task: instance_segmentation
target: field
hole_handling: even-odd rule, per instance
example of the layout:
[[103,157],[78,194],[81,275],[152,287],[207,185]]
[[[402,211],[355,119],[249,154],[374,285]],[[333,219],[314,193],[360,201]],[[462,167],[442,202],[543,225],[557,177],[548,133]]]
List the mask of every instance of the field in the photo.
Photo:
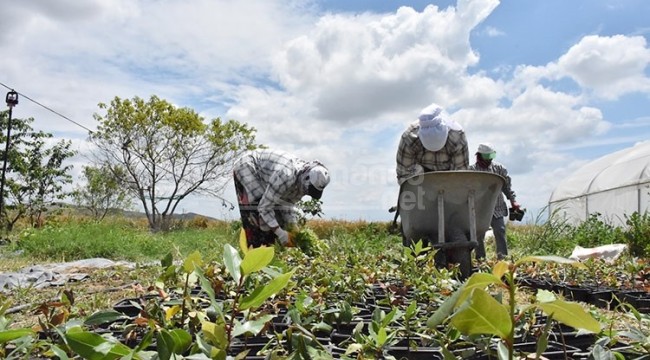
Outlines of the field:
[[[413,358],[417,349],[428,348],[436,354],[432,358],[488,358],[498,353],[537,352],[536,348],[524,349],[521,344],[533,342],[549,344],[539,351],[552,359],[554,345],[567,358],[604,358],[618,354],[627,358],[647,356],[650,350],[648,320],[641,297],[624,298],[623,290],[647,292],[648,268],[643,258],[629,250],[612,265],[594,259],[578,265],[565,260],[575,245],[592,246],[624,241],[635,251],[644,251],[650,222],[641,216],[629,230],[611,229],[596,218],[577,228],[559,222],[525,226],[509,224],[508,237],[511,255],[504,262],[496,262],[492,241],[487,243],[488,261],[475,264],[476,274],[468,282],[458,281],[458,268],[438,268],[433,261],[434,252],[419,248],[405,249],[389,223],[311,220],[305,225],[319,238],[306,254],[298,249],[268,248],[256,251],[240,249],[239,224],[198,218],[178,223],[173,232],[151,234],[143,221],[118,218],[96,223],[82,218],[54,219],[39,229],[25,229],[0,248],[0,272],[8,273],[33,265],[99,258],[128,262],[130,266],[74,269],[88,276],[82,280],[44,288],[22,287],[0,293],[0,357],[17,358],[173,358],[223,358],[248,352],[248,357],[301,358]],[[594,303],[577,297],[576,286],[595,286],[599,293],[608,289],[609,299]],[[136,308],[134,313],[112,311],[118,303]],[[244,345],[262,337],[265,343],[258,350]],[[568,339],[573,336],[587,345],[572,348]],[[466,311],[482,314],[483,323]]]

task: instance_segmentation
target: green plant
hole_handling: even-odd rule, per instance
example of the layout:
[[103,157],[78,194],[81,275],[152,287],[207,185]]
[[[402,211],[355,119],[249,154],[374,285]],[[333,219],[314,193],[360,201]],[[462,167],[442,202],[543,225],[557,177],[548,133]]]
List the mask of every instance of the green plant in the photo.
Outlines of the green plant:
[[[42,131],[35,131],[30,125],[35,119],[12,119],[10,141],[11,145],[4,157],[11,165],[7,170],[5,196],[6,205],[2,214],[0,214],[3,228],[10,232],[19,220],[24,217],[28,217],[31,226],[40,227],[43,223],[43,215],[58,202],[66,198],[68,194],[64,185],[72,183],[72,177],[69,173],[73,165],[64,165],[68,159],[75,155],[75,151],[71,150],[71,141],[61,140],[52,145],[53,135]],[[0,116],[0,127],[8,128],[8,117],[6,111],[1,111]],[[5,143],[7,137],[0,133],[0,142]]]
[[368,335],[361,331],[364,325],[363,322],[358,323],[353,332],[351,342],[347,347],[346,351],[346,355],[357,354],[357,358],[364,359],[382,359],[392,360],[396,359],[387,352],[388,348],[395,343],[397,339],[398,329],[390,325],[399,319],[403,316],[403,312],[396,308],[392,308],[390,312],[387,313],[379,307],[374,309],[371,320],[368,324]]
[[[210,358],[225,356],[228,352],[234,338],[241,335],[249,334],[256,335],[261,331],[272,317],[271,315],[258,314],[254,313],[268,298],[278,293],[287,286],[294,270],[284,273],[280,273],[267,267],[273,259],[275,252],[273,247],[262,247],[250,249],[241,248],[244,253],[243,259],[237,250],[230,245],[226,245],[223,254],[223,262],[234,283],[234,297],[231,302],[226,303],[217,301],[211,279],[197,267],[194,272],[197,276],[201,284],[201,288],[206,292],[210,300],[210,306],[209,310],[213,311],[213,319],[206,319],[201,322],[201,330],[197,337],[197,347],[199,351]],[[270,276],[270,280],[262,281],[254,275],[264,272]],[[247,288],[253,286],[252,290],[248,293]]]
[[320,218],[324,214],[322,210],[322,201],[318,199],[313,199],[308,200],[300,200],[296,205],[302,212],[298,219],[298,223],[302,226],[304,226],[310,217],[312,218],[316,217]]
[[292,231],[290,234],[291,238],[295,245],[297,247],[306,255],[312,256],[318,253],[321,247],[325,246],[318,237],[314,231],[308,228],[304,227],[296,231]]
[[234,120],[223,121],[218,118],[206,121],[191,108],[179,108],[156,96],[152,96],[147,100],[135,96],[132,100],[116,97],[108,104],[99,103],[99,108],[104,114],[93,114],[98,123],[97,130],[90,134],[90,140],[95,146],[95,166],[105,167],[115,174],[117,169],[122,169],[127,175],[123,183],[127,189],[142,205],[151,230],[167,230],[175,210],[180,209],[179,204],[191,194],[202,193],[217,196],[223,187],[221,183],[230,166],[243,152],[257,148],[255,141],[255,129]]
[[594,247],[602,245],[611,244],[622,242],[623,238],[623,234],[621,229],[608,224],[601,220],[601,213],[590,214],[589,218],[581,223],[573,229],[572,234],[573,241],[578,245],[584,247]]
[[[514,343],[516,326],[519,320],[532,311],[540,310],[553,319],[573,327],[594,332],[600,332],[600,324],[577,304],[558,299],[550,292],[543,290],[538,291],[535,302],[518,306],[517,299],[518,288],[516,280],[517,269],[523,264],[529,262],[552,262],[570,264],[577,266],[585,266],[579,263],[563,258],[552,256],[539,256],[535,257],[526,257],[514,263],[502,261],[495,264],[491,273],[475,273],[427,320],[427,327],[434,328],[448,319],[450,324],[466,335],[484,334],[495,336],[500,339],[497,349],[500,359],[507,359],[512,360],[514,356]],[[537,355],[544,351],[545,345],[544,340],[538,343]],[[486,289],[493,288],[498,293],[493,296]]]
[[511,226],[508,233],[509,237],[516,246],[513,250],[514,252],[529,255],[556,254],[568,256],[576,244],[572,237],[574,227],[565,218],[561,216],[558,209],[551,214],[548,219],[544,220],[544,209],[542,209],[536,217],[533,225],[519,226]]
[[11,321],[5,314],[10,304],[7,301],[0,306],[0,357],[4,359],[16,358],[20,358],[27,354],[30,354],[36,340],[34,330],[27,328],[11,328]]
[[637,212],[635,212],[629,216],[626,215],[626,224],[628,227],[624,234],[625,242],[628,245],[630,253],[634,256],[641,257],[650,257],[650,213],[646,212],[642,215]]

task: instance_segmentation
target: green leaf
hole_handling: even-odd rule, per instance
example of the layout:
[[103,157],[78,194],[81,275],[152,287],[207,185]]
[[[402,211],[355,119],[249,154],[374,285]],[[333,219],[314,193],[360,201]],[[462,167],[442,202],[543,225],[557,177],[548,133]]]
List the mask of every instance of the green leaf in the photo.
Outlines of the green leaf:
[[170,330],[162,329],[157,335],[157,345],[159,358],[162,360],[167,360],[173,357],[174,354],[181,354],[188,349],[192,342],[192,337],[188,332],[182,329],[176,329]]
[[129,318],[122,313],[112,310],[103,310],[94,313],[88,317],[84,321],[84,325],[89,326],[94,326],[109,323],[120,320]]
[[458,300],[458,303],[463,303],[468,296],[472,293],[474,289],[479,289],[483,290],[488,286],[493,284],[500,285],[502,284],[501,278],[489,273],[474,273],[467,281],[464,287],[464,291],[463,292]]
[[460,288],[455,291],[451,296],[446,299],[434,313],[434,314],[429,317],[427,321],[427,327],[430,329],[435,329],[439,325],[443,323],[453,312],[455,307],[464,291],[466,284],[462,284]]
[[387,339],[387,333],[385,328],[383,327],[381,327],[378,332],[376,341],[378,346],[380,347],[384,345]]
[[156,349],[157,347],[157,353],[160,360],[169,360],[174,352],[174,340],[169,333],[167,333],[164,329],[156,335],[157,344]]
[[232,336],[235,337],[245,334],[257,335],[261,331],[262,331],[267,323],[273,319],[273,315],[266,315],[254,320],[246,321],[242,323],[236,320],[234,330]]
[[126,346],[120,343],[112,343],[99,335],[94,333],[83,331],[74,331],[66,333],[66,340],[71,349],[84,358],[90,360],[98,360],[105,359],[107,360],[118,359],[129,355],[130,349]]
[[206,339],[209,344],[217,346],[221,348],[225,348],[228,344],[227,336],[226,332],[225,325],[219,325],[213,322],[203,321],[202,324],[202,331]]
[[171,252],[170,252],[162,259],[161,260],[161,266],[164,268],[166,268],[172,265],[173,263],[173,257]]
[[69,358],[66,353],[65,351],[64,351],[56,345],[52,345],[51,348],[52,352],[60,359],[58,360],[69,360]]
[[173,329],[168,331],[175,340],[175,345],[174,352],[177,354],[181,354],[187,350],[191,346],[192,342],[192,335],[185,330],[181,329]]
[[547,302],[551,302],[557,300],[557,299],[556,295],[552,292],[547,290],[539,289],[538,290],[536,296],[536,300],[541,303]]
[[229,244],[225,244],[223,254],[224,264],[231,275],[238,285],[241,280],[242,276],[240,270],[241,258],[239,254],[236,249]]
[[551,302],[539,303],[538,305],[547,315],[551,316],[556,320],[562,323],[578,329],[584,329],[596,333],[600,332],[600,323],[584,310],[579,304],[558,299]]
[[[217,360],[226,360],[226,352],[224,349],[220,349],[207,343],[202,337],[198,336],[196,338],[196,344],[197,348],[201,351],[201,355],[206,356],[210,359]],[[197,356],[200,354],[193,354]]]
[[24,336],[33,334],[34,332],[33,330],[25,328],[21,329],[16,329],[10,330],[0,331],[0,344],[3,344],[9,341],[11,341],[20,338]]
[[417,307],[417,303],[416,301],[412,301],[407,308],[404,315],[405,318],[409,319],[415,316],[417,313],[418,308]]
[[200,252],[196,251],[191,254],[187,256],[188,257],[184,260],[183,267],[184,271],[188,274],[192,273],[195,269],[197,267],[201,267],[203,263]]
[[498,302],[484,290],[480,289],[475,289],[472,293],[469,305],[463,308],[452,317],[451,322],[458,330],[467,335],[480,334],[488,334],[497,336],[503,339],[507,338],[513,326],[507,308]]
[[256,289],[252,294],[242,299],[239,307],[241,311],[242,310],[259,307],[264,301],[284,288],[288,283],[291,277],[295,271],[295,269],[289,272],[278,276],[270,281],[268,284],[261,288]]
[[136,353],[142,351],[148,347],[152,342],[154,330],[152,329],[153,330],[149,330],[143,338],[142,340],[136,347],[131,354]]
[[241,263],[241,269],[244,276],[248,275],[254,272],[258,271],[263,268],[270,264],[273,259],[274,255],[274,247],[257,247],[259,248],[250,249],[246,254],[243,259]]

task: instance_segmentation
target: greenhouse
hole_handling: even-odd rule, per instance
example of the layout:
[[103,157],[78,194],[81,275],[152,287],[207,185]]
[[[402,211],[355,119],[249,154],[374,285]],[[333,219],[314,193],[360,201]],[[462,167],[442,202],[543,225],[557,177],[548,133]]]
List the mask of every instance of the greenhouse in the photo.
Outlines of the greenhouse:
[[624,225],[626,216],[636,212],[643,213],[648,210],[650,203],[650,140],[602,157],[591,162],[579,169],[556,187],[549,199],[549,213],[565,217],[570,223],[578,223],[585,220],[592,214],[599,214],[603,220],[614,226]]

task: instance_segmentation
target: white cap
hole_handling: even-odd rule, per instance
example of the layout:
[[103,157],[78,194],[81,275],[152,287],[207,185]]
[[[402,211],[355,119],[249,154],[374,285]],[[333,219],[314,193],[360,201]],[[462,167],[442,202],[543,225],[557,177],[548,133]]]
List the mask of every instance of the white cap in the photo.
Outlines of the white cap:
[[312,168],[311,168],[309,172],[310,194],[313,198],[320,199],[320,198],[325,187],[329,184],[330,180],[330,176],[328,170],[323,165],[318,165]]
[[496,152],[493,147],[492,144],[488,143],[483,143],[479,144],[477,152],[483,154],[487,154],[494,153]]
[[477,153],[482,155],[483,159],[489,160],[493,160],[496,156],[496,152],[491,144],[487,143],[481,143],[478,148]]
[[420,127],[418,132],[418,136],[424,147],[428,150],[433,151],[437,151],[443,148],[446,143],[449,129],[456,130],[462,130],[462,127],[456,122],[448,118],[448,116],[440,106],[434,103],[428,106],[422,110],[418,118]]

